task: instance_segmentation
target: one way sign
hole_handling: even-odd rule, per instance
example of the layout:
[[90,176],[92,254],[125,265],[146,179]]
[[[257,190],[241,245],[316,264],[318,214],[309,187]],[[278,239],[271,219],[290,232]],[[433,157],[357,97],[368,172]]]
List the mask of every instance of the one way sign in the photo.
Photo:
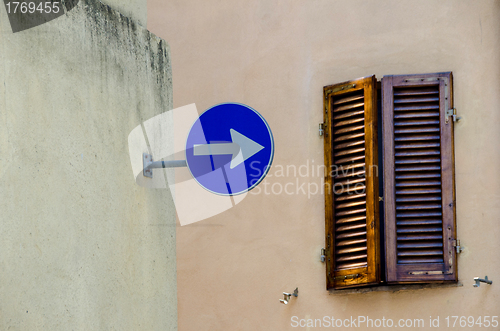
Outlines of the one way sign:
[[246,192],[259,184],[268,172],[274,156],[274,141],[269,125],[259,113],[246,105],[234,103],[224,103],[213,107],[204,112],[193,125],[188,135],[186,146],[186,159],[189,170],[198,183],[210,192],[222,195],[236,195]]

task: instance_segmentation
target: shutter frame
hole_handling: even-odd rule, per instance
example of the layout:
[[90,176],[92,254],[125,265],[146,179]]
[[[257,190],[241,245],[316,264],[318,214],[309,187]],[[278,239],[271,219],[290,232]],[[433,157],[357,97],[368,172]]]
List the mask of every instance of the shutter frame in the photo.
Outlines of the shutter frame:
[[[454,148],[453,127],[454,123],[452,119],[446,120],[446,111],[453,108],[452,77],[452,72],[412,75],[384,76],[382,82],[383,127],[384,147],[384,190],[386,265],[386,275],[388,283],[412,283],[458,281],[457,262],[454,244],[456,237],[455,175],[454,168]],[[412,263],[398,264],[396,200],[395,155],[394,96],[394,89],[406,87],[424,88],[428,86],[435,86],[439,84],[439,129],[441,192],[443,263]]]
[[[324,114],[325,132],[324,136],[325,174],[325,240],[327,289],[338,289],[365,286],[380,283],[380,254],[378,172],[377,133],[377,92],[375,75],[366,77],[324,87]],[[341,96],[360,89],[364,90],[364,123],[366,187],[366,223],[367,255],[367,266],[359,268],[336,270],[335,236],[336,230],[335,220],[334,181],[331,171],[334,164],[333,119],[332,98]],[[357,273],[358,277],[348,278]],[[373,170],[372,176],[368,173]]]

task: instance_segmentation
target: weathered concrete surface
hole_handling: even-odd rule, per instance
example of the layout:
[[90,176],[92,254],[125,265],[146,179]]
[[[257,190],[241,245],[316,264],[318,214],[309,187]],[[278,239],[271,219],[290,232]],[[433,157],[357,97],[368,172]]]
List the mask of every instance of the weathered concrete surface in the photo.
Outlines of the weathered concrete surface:
[[143,121],[172,108],[172,88],[169,46],[136,23],[95,0],[81,0],[78,6],[67,15],[33,29],[13,34],[7,21],[4,5],[0,6],[0,320],[0,330],[176,330],[175,214],[168,190],[149,190],[136,185],[129,161],[127,139],[129,132]]
[[104,3],[117,10],[124,15],[131,18],[136,21],[140,23],[142,26],[146,27],[147,19],[147,0],[100,0]]

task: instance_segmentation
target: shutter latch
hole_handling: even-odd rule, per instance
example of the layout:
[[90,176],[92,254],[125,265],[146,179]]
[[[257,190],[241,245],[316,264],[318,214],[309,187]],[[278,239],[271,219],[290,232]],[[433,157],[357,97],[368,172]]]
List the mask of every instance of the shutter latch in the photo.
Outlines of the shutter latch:
[[453,122],[458,122],[462,118],[457,116],[456,108],[453,108],[446,111],[446,124],[450,123],[449,122],[449,118],[451,115]]
[[456,249],[456,253],[459,254],[463,251],[464,247],[462,246],[460,246],[460,240],[453,240],[453,247]]
[[360,274],[350,274],[352,275],[338,276],[334,277],[334,280],[341,279],[345,280],[348,279],[355,279],[361,276]]

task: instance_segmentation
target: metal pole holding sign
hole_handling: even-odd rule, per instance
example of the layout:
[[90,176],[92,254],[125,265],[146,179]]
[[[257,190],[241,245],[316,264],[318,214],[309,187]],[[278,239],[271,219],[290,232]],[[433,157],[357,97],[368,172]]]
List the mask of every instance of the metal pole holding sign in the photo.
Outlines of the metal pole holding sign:
[[187,163],[186,160],[164,161],[153,161],[152,155],[144,153],[143,156],[143,173],[144,177],[148,177],[152,179],[153,175],[152,169],[159,168],[166,168],[183,167],[187,167]]

